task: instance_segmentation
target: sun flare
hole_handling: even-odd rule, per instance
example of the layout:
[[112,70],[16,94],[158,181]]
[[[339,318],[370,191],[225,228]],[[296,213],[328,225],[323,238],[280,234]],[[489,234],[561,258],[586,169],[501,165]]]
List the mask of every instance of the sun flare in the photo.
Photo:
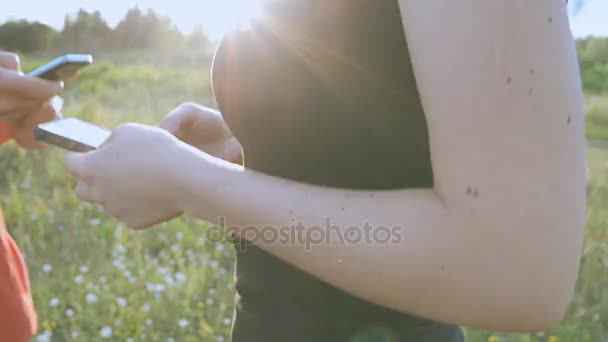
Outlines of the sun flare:
[[207,20],[206,25],[209,31],[212,36],[220,36],[230,29],[239,26],[247,26],[249,22],[261,12],[262,5],[265,0],[220,0],[215,2],[211,5],[207,5],[206,11],[209,16]]

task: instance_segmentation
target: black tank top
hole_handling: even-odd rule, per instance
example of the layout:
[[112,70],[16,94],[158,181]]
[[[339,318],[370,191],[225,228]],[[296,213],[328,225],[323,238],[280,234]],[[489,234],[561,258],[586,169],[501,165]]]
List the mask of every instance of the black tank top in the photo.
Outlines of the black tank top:
[[[264,173],[311,184],[354,189],[395,189],[433,186],[426,121],[417,90],[403,29],[397,0],[267,0],[262,15],[245,29],[227,33],[216,52],[213,69],[213,85],[216,99],[227,123],[244,148],[245,167]],[[233,342],[312,341],[364,341],[459,342],[465,340],[460,328],[406,315],[356,298],[295,268],[254,246],[240,241],[236,246],[237,306],[233,331]],[[371,286],[382,279],[368,279]]]

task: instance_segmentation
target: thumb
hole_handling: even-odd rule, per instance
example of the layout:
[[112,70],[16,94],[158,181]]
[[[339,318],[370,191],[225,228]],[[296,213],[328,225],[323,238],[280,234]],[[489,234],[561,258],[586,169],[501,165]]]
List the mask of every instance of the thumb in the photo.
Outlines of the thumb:
[[78,178],[86,183],[90,183],[92,179],[93,175],[91,171],[90,162],[88,159],[89,154],[87,153],[66,152],[64,158],[64,166],[67,172]]

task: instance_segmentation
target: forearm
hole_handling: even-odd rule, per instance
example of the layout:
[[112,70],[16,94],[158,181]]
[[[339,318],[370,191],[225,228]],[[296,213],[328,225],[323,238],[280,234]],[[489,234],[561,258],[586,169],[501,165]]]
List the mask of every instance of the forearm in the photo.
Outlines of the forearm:
[[[516,330],[542,325],[527,318],[522,323],[520,312],[529,307],[541,307],[557,296],[544,281],[555,277],[543,275],[557,272],[537,248],[533,240],[522,241],[504,224],[487,225],[447,208],[432,189],[420,189],[372,192],[331,189],[292,182],[241,169],[216,160],[219,167],[210,169],[204,155],[191,150],[179,162],[185,172],[179,176],[183,196],[180,201],[185,212],[217,224],[222,216],[230,229],[257,228],[257,238],[268,225],[276,232],[286,226],[302,225],[290,230],[303,230],[304,239],[265,241],[258,239],[255,244],[291,264],[347,292],[375,303],[432,319],[489,329]],[[339,235],[347,239],[347,230],[353,226],[363,234],[383,226],[391,228],[392,237],[390,242],[367,241],[363,236],[357,241],[340,241]],[[328,232],[328,219],[331,226],[330,240],[311,245],[310,236],[320,231]],[[196,203],[212,203],[212,207],[201,207]],[[531,275],[537,279],[536,285],[530,285]],[[215,186],[209,187],[210,178]],[[528,274],[530,270],[541,273]],[[549,246],[553,242],[544,239]]]

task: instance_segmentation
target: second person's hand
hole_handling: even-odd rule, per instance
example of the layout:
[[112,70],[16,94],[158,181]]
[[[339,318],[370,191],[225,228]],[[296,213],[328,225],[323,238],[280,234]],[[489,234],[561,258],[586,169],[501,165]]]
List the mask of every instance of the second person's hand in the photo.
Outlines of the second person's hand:
[[20,70],[20,65],[18,56],[12,53],[0,51],[0,125],[6,138],[15,140],[21,147],[29,149],[41,149],[45,145],[34,137],[34,129],[40,123],[54,119],[59,115],[49,101],[63,90],[62,83],[48,81],[25,75]]
[[161,120],[159,127],[168,131],[182,141],[201,150],[215,157],[232,163],[239,164],[243,164],[243,151],[239,142],[234,136],[228,127],[220,112],[213,109],[192,103],[184,103],[173,110],[166,117]]

